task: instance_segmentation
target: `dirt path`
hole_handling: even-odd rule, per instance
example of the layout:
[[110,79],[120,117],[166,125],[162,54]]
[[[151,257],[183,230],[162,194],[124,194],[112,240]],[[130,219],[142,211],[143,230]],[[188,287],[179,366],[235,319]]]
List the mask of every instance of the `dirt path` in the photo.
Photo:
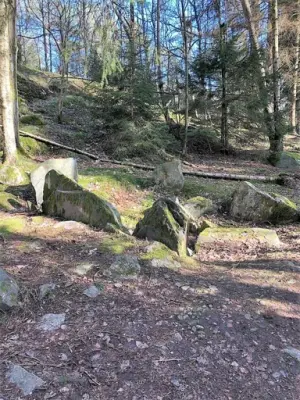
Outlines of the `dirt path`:
[[[140,278],[129,282],[111,282],[101,274],[103,269],[111,264],[115,256],[106,252],[101,245],[107,234],[86,228],[71,230],[65,229],[55,221],[45,218],[40,225],[27,218],[27,228],[22,234],[6,235],[0,243],[0,266],[15,275],[28,289],[24,294],[25,304],[22,310],[8,316],[4,314],[0,321],[0,399],[13,400],[25,398],[4,376],[10,363],[19,364],[45,381],[45,386],[26,398],[35,399],[105,400],[120,399],[138,400],[143,399],[248,400],[252,399],[295,400],[300,398],[300,363],[282,351],[289,347],[300,349],[300,301],[300,227],[295,225],[282,229],[279,233],[284,243],[281,253],[247,250],[241,257],[241,250],[229,250],[221,257],[206,251],[199,255],[197,267],[184,266],[178,271],[162,268],[152,268],[144,262]],[[37,329],[37,322],[46,313],[66,313],[66,319],[61,328],[52,332],[42,332]],[[53,297],[38,300],[39,285],[50,282],[57,284]],[[87,298],[83,292],[94,281],[102,293],[95,299]],[[86,276],[78,276],[73,269],[83,263],[94,266]],[[131,252],[137,254],[143,250],[139,242]]]

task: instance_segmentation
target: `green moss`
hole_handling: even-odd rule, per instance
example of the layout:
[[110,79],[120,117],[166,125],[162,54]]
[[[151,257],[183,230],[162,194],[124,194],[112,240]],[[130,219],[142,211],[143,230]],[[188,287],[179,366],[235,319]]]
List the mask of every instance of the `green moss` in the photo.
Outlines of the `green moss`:
[[27,104],[26,100],[19,96],[18,98],[18,102],[19,112],[21,115],[25,115],[29,113],[30,112]]
[[29,177],[26,173],[22,167],[18,162],[17,165],[13,165],[5,164],[0,165],[0,182],[2,182],[9,185],[16,185],[25,184],[29,183]]
[[199,195],[206,197],[216,203],[222,203],[230,201],[233,194],[238,185],[238,182],[225,180],[218,180],[205,178],[186,178],[183,190],[183,195],[186,200],[199,197]]
[[135,247],[136,245],[136,239],[128,235],[112,235],[103,238],[100,245],[100,250],[106,252],[113,254],[122,254],[126,252],[126,251]]
[[47,147],[46,145],[35,140],[31,138],[22,136],[21,138],[20,136],[20,143],[22,147],[22,148],[25,152],[27,154],[30,156],[33,156],[40,155],[46,152],[47,151]]
[[298,161],[300,161],[300,153],[290,152],[286,152],[287,155],[293,158]]
[[17,197],[12,194],[5,192],[0,192],[0,210],[9,211],[16,210],[14,209],[22,208],[23,204],[22,203]]
[[14,216],[12,217],[7,217],[1,218],[0,223],[0,233],[3,235],[7,235],[21,233],[24,231],[26,225],[26,221],[24,217],[18,216]]
[[44,121],[41,118],[41,117],[35,114],[31,114],[29,115],[25,115],[20,118],[20,123],[27,125],[41,126],[44,125]]
[[142,254],[140,258],[144,260],[159,259],[175,259],[177,255],[177,253],[171,250],[165,245],[161,243],[157,242],[153,243],[153,244],[148,246],[148,250],[146,253]]

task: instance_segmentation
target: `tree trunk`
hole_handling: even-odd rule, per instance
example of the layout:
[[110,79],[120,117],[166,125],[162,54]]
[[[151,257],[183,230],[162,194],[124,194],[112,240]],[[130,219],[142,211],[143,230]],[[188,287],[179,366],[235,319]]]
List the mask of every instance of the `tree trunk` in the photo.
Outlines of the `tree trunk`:
[[182,153],[185,157],[187,154],[188,128],[189,126],[189,90],[188,67],[188,63],[189,49],[188,36],[186,18],[186,8],[183,0],[181,0],[181,10],[182,14],[181,19],[182,17],[181,25],[183,41],[184,66],[185,80],[184,94],[185,114],[184,135],[183,148]]
[[12,163],[16,160],[17,154],[17,149],[19,145],[18,132],[18,103],[17,90],[16,69],[17,65],[16,54],[16,0],[1,0],[0,3],[0,129],[4,137],[4,162]]
[[291,124],[294,136],[295,135],[297,134],[297,126],[298,122],[297,119],[297,99],[298,89],[299,69],[299,65],[300,31],[300,0],[298,0],[297,5],[297,28],[296,32],[295,51],[295,58],[294,63],[293,76],[291,96]]
[[273,77],[273,104],[269,101],[269,97],[267,89],[266,76],[266,71],[260,52],[260,48],[257,34],[249,0],[241,0],[242,5],[245,17],[248,27],[252,51],[256,58],[258,63],[260,75],[258,80],[258,84],[260,95],[260,99],[263,106],[264,120],[270,143],[271,158],[277,158],[283,147],[283,142],[282,131],[280,128],[279,107],[279,102],[280,92],[278,72],[279,72],[279,59],[278,36],[278,7],[277,0],[269,0],[269,6],[273,8],[272,13],[273,47]]
[[272,10],[272,19],[273,41],[273,48],[272,55],[273,61],[272,65],[273,69],[273,107],[274,129],[274,136],[270,140],[270,152],[274,154],[276,158],[283,149],[283,134],[281,126],[281,121],[279,108],[280,98],[280,92],[279,69],[279,39],[278,16],[278,0],[271,0]]
[[48,56],[48,52],[47,33],[46,26],[45,7],[44,2],[42,2],[41,7],[42,28],[43,39],[44,57],[44,65],[45,71],[49,71]]

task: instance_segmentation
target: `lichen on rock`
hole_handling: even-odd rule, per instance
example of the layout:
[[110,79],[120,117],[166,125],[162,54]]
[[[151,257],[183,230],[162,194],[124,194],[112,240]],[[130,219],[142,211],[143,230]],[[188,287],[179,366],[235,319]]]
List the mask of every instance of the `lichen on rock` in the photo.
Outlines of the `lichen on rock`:
[[113,205],[102,199],[90,192],[85,190],[75,182],[54,170],[50,170],[47,174],[45,178],[44,193],[43,210],[45,214],[85,223],[91,226],[99,228],[105,228],[107,224],[114,224],[118,229],[123,229],[119,213],[118,212]]
[[190,221],[192,226],[194,222],[191,216],[185,211],[183,207],[170,199],[165,198],[161,198],[154,203],[152,207],[145,212],[144,217],[137,225],[133,234],[139,238],[152,240],[160,242],[164,244],[172,250],[176,251],[181,256],[186,256],[186,241],[187,231]]
[[275,231],[274,230],[258,228],[245,228],[223,227],[218,227],[216,228],[208,228],[201,232],[199,235],[195,248],[198,253],[202,246],[203,245],[208,244],[212,244],[217,245],[221,242],[230,245],[233,243],[237,244],[244,243],[250,244],[250,242],[257,244],[262,245],[269,248],[275,247],[279,247],[281,243]]
[[187,200],[184,205],[184,208],[196,219],[200,218],[203,215],[212,210],[213,205],[211,200],[204,197],[198,196]]
[[233,196],[230,211],[231,216],[240,220],[246,220],[254,222],[260,222],[283,223],[291,222],[299,220],[299,211],[295,203],[294,203],[285,197],[278,194],[265,192],[260,190],[252,184],[248,182],[242,182],[238,187]]

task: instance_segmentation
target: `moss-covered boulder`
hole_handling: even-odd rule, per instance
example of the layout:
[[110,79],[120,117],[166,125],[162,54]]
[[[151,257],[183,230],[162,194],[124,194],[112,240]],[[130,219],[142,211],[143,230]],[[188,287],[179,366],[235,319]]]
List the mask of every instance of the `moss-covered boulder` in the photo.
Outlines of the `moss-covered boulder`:
[[112,224],[121,229],[123,228],[119,213],[111,204],[92,193],[85,190],[74,181],[54,170],[50,170],[45,177],[44,194],[44,199],[42,207],[45,214],[59,217],[66,219],[85,223],[91,226],[99,228],[105,228],[107,224]]
[[231,216],[239,220],[246,220],[256,222],[287,223],[299,220],[299,211],[295,203],[284,197],[278,194],[264,192],[260,190],[252,184],[248,182],[242,182],[238,187],[233,196],[230,211]]
[[275,164],[276,167],[286,169],[296,170],[300,170],[300,155],[299,153],[291,152],[282,152],[279,158]]
[[183,207],[170,199],[165,198],[161,198],[154,203],[152,207],[145,212],[144,217],[137,225],[133,234],[139,238],[152,240],[160,242],[164,244],[172,250],[176,251],[181,256],[186,256],[186,231],[188,223],[191,219],[190,215],[186,211]]
[[212,244],[217,246],[221,244],[235,245],[238,244],[245,243],[249,245],[254,244],[262,245],[268,248],[279,247],[280,245],[280,241],[275,231],[274,230],[258,228],[236,228],[219,227],[215,228],[208,228],[201,232],[199,235],[195,248],[197,252],[200,250],[203,245],[208,244]]
[[192,215],[194,219],[198,219],[203,215],[211,211],[212,211],[213,205],[211,200],[200,196],[198,196],[187,200],[188,201],[184,204],[184,208]]
[[76,159],[72,158],[59,158],[57,159],[50,159],[44,162],[37,168],[31,172],[30,177],[31,183],[34,188],[35,192],[37,206],[40,208],[43,202],[43,195],[45,179],[46,174],[51,170],[55,170],[63,174],[67,177],[76,181],[78,180],[78,175],[77,164]]
[[4,310],[4,311],[8,310],[13,307],[18,305],[18,302],[19,288],[15,280],[8,274],[4,270],[0,268],[0,310]]
[[181,191],[184,185],[184,177],[182,171],[181,164],[181,160],[174,160],[172,161],[166,162],[156,167],[154,171],[154,177],[156,185],[157,185],[174,193],[177,193]]
[[4,183],[4,184],[13,186],[27,184],[29,180],[29,178],[27,174],[21,166],[4,163],[4,164],[0,165],[0,183]]

